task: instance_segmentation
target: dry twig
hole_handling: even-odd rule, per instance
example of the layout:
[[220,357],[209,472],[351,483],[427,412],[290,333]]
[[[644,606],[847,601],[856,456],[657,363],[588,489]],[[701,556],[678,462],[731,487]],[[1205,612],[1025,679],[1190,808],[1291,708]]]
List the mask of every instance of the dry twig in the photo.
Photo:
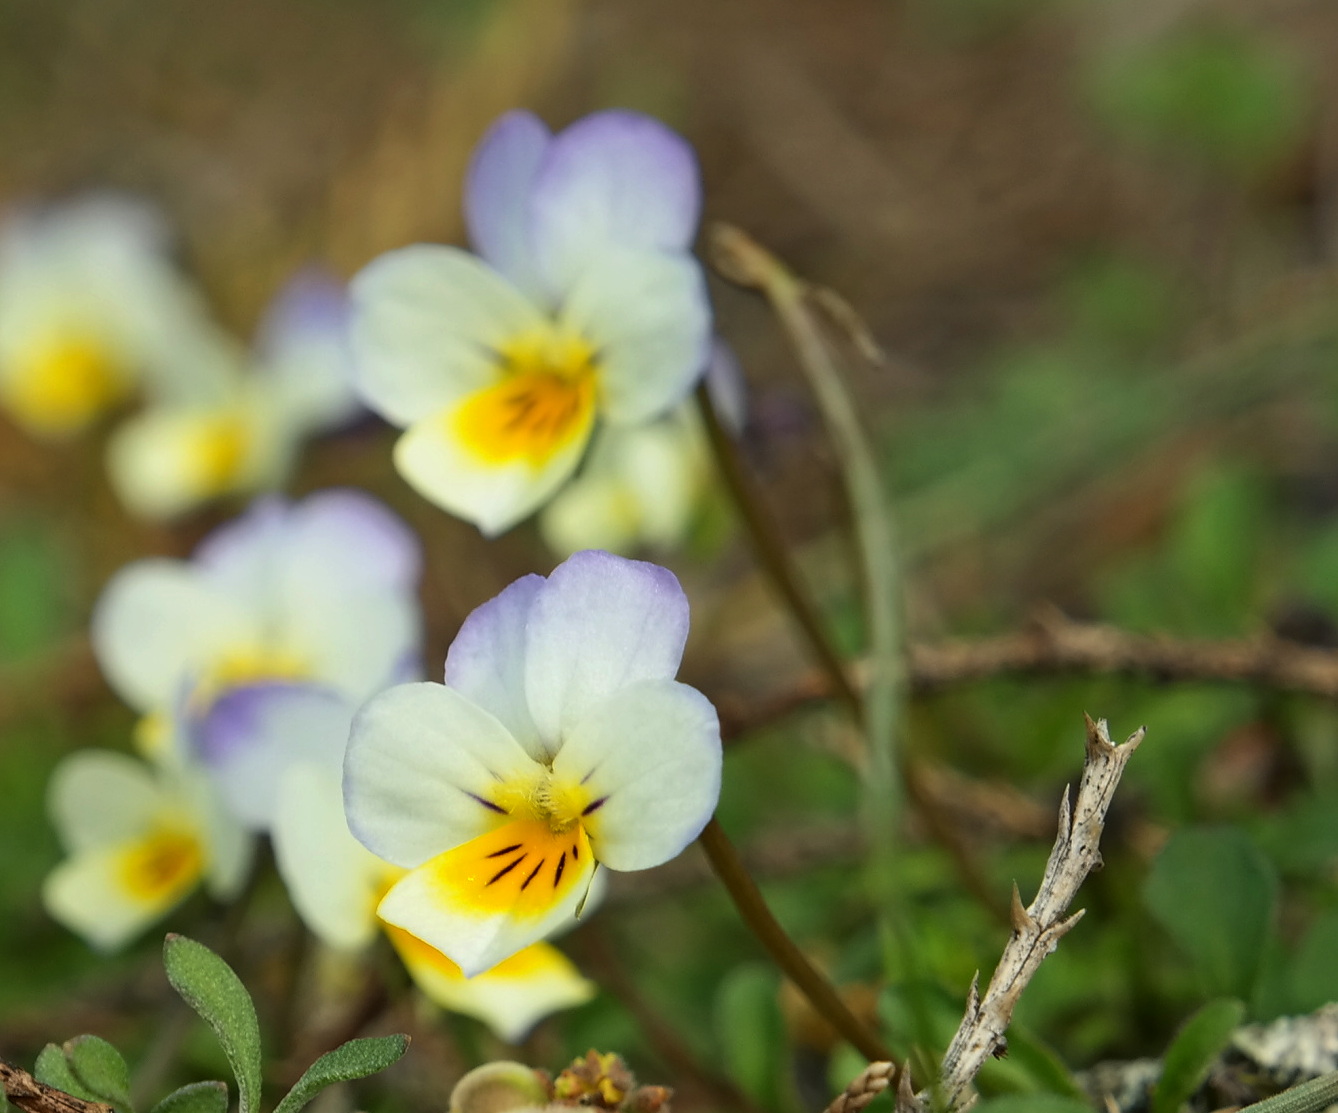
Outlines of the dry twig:
[[[913,693],[922,694],[951,686],[1000,676],[1073,674],[1135,676],[1161,681],[1241,684],[1338,700],[1338,650],[1305,646],[1269,635],[1222,641],[1186,639],[1132,633],[1111,626],[1073,622],[1053,609],[1039,615],[1023,629],[998,636],[908,645],[907,681]],[[753,713],[726,697],[720,699],[723,729],[732,739],[830,695],[824,678],[815,672],[803,675],[786,690],[764,701],[753,700]],[[857,668],[856,679],[863,683],[863,670]]]
[[914,1113],[919,1107],[911,1088],[909,1072],[903,1070],[899,1072],[895,1063],[879,1061],[868,1065],[827,1108],[824,1113],[858,1113],[871,1103],[875,1097],[893,1085],[897,1085],[896,1113]]
[[0,1079],[9,1102],[25,1113],[115,1113],[110,1105],[81,1099],[38,1081],[29,1073],[0,1059]]
[[1015,884],[1012,905],[1013,931],[983,998],[978,993],[978,977],[972,984],[964,1018],[943,1060],[936,1096],[942,1108],[955,1111],[969,1108],[976,1099],[971,1084],[987,1059],[1006,1045],[1004,1035],[1020,995],[1046,958],[1083,914],[1082,910],[1066,917],[1066,910],[1085,878],[1101,863],[1099,844],[1107,811],[1124,768],[1145,734],[1141,728],[1122,745],[1112,744],[1105,720],[1095,722],[1087,719],[1086,759],[1075,802],[1071,803],[1067,790],[1061,801],[1057,838],[1035,899],[1024,909]]

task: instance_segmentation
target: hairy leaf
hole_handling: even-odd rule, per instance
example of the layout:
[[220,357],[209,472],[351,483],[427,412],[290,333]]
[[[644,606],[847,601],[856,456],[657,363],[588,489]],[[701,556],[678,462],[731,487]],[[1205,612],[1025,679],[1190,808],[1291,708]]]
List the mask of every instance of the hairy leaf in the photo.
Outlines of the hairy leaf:
[[83,1035],[66,1042],[63,1049],[69,1065],[77,1077],[97,1098],[122,1110],[131,1110],[129,1069],[122,1055],[112,1044],[94,1035]]
[[372,1075],[395,1063],[404,1053],[410,1043],[407,1035],[398,1034],[384,1037],[354,1039],[323,1055],[312,1064],[275,1109],[274,1113],[297,1113],[327,1086]]
[[223,1081],[203,1081],[185,1085],[165,1096],[153,1109],[150,1113],[227,1113],[228,1105],[228,1088]]
[[212,1028],[224,1050],[237,1081],[240,1113],[256,1113],[260,1103],[262,1060],[258,1021],[251,997],[231,967],[209,948],[184,936],[169,933],[164,944],[164,963],[169,981],[181,996]]

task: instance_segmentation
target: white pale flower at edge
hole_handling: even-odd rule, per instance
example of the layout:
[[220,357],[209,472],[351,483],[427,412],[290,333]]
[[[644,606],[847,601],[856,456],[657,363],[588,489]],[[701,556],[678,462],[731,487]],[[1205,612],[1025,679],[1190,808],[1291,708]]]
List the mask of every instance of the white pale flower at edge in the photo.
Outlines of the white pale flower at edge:
[[277,865],[294,906],[309,929],[328,946],[341,950],[364,949],[383,928],[421,991],[440,1006],[481,1019],[503,1038],[515,1042],[544,1015],[589,1001],[596,989],[559,950],[546,943],[536,943],[489,971],[467,980],[456,963],[405,931],[379,922],[375,910],[381,897],[406,871],[376,857],[352,836],[345,820],[341,790],[341,764],[354,706],[331,693],[296,685],[237,691],[221,700],[245,703],[249,729],[245,755],[221,770],[224,793],[248,792],[263,798]]
[[69,856],[47,877],[41,895],[50,915],[100,949],[109,951],[123,946],[185,899],[201,883],[219,900],[234,898],[242,887],[251,858],[253,839],[225,813],[205,774],[197,768],[162,769],[125,754],[89,750],[69,756],[56,769],[48,789],[48,807],[55,828]]
[[371,408],[406,430],[394,448],[397,469],[421,494],[493,536],[533,512],[573,474],[599,421],[622,426],[654,419],[683,399],[703,370],[710,333],[710,312],[702,270],[689,253],[700,210],[700,184],[695,155],[684,139],[650,117],[622,110],[588,115],[554,137],[533,114],[512,111],[493,125],[474,155],[465,189],[466,223],[480,257],[446,245],[415,245],[387,253],[367,266],[353,281],[353,335],[359,390]]
[[161,222],[147,206],[119,196],[97,195],[59,205],[22,209],[10,214],[0,231],[0,405],[25,429],[37,436],[59,438],[74,435],[139,389],[152,398],[171,398],[213,388],[226,373],[228,340],[211,322],[199,294],[169,261],[167,238]]
[[[222,694],[243,686],[298,680],[326,687],[357,703],[391,683],[417,676],[421,623],[416,591],[420,556],[416,539],[407,526],[373,498],[354,490],[321,491],[293,504],[276,498],[258,501],[246,514],[207,535],[190,560],[151,558],[130,563],[112,578],[96,604],[90,629],[94,653],[109,683],[129,705],[148,716],[145,741],[167,743],[184,727],[188,735]],[[222,728],[207,740],[214,748],[226,748],[232,735]]]
[[347,298],[341,285],[314,272],[303,272],[283,289],[262,324],[254,353],[249,360],[237,352],[226,376],[213,376],[211,388],[153,405],[121,424],[108,446],[108,472],[117,495],[134,515],[149,519],[171,518],[222,496],[278,489],[291,470],[302,444],[312,436],[347,423],[360,409],[353,391],[347,335]]
[[717,712],[698,691],[675,681],[688,629],[688,603],[672,572],[600,552],[582,552],[565,561],[547,578],[526,576],[469,615],[448,653],[444,684],[404,684],[373,697],[354,718],[345,764],[345,804],[350,829],[371,852],[409,870],[380,903],[380,917],[444,952],[469,975],[478,974],[570,921],[580,911],[598,866],[637,871],[671,859],[699,834],[715,807],[720,788],[721,746]]

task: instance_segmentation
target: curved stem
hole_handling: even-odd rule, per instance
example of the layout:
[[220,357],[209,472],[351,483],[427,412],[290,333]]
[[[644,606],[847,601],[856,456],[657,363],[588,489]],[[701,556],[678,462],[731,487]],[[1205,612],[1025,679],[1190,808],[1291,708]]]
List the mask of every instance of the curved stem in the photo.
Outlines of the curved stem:
[[812,653],[829,679],[831,691],[859,721],[863,714],[861,699],[840,656],[829,639],[816,604],[803,584],[776,523],[766,506],[759,488],[744,464],[731,437],[721,424],[704,384],[697,389],[697,398],[707,436],[722,478],[750,535],[758,561],[799,626]]
[[895,1062],[879,1038],[853,1014],[832,985],[810,962],[774,917],[732,843],[714,816],[698,838],[713,869],[728,892],[744,921],[765,947],[785,975],[808,999],[815,1009],[843,1037],[868,1059]]

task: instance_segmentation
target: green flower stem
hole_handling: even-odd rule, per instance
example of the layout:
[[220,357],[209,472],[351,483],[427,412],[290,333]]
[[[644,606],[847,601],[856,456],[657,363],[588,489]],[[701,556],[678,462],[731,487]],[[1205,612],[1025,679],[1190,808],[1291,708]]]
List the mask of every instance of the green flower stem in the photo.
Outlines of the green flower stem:
[[729,894],[744,921],[770,954],[781,970],[837,1032],[869,1060],[895,1062],[879,1038],[853,1014],[832,985],[811,963],[774,917],[738,853],[714,816],[698,838],[714,871]]
[[1257,1103],[1244,1107],[1240,1113],[1318,1113],[1338,1102],[1338,1072],[1334,1072],[1289,1089]]
[[721,424],[704,383],[697,391],[697,398],[707,436],[721,476],[749,533],[756,555],[766,574],[800,628],[814,657],[828,676],[833,692],[856,719],[862,721],[863,705],[844,663],[829,639],[820,614],[802,580],[776,523],[766,506],[760,490],[741,458],[734,440]]

